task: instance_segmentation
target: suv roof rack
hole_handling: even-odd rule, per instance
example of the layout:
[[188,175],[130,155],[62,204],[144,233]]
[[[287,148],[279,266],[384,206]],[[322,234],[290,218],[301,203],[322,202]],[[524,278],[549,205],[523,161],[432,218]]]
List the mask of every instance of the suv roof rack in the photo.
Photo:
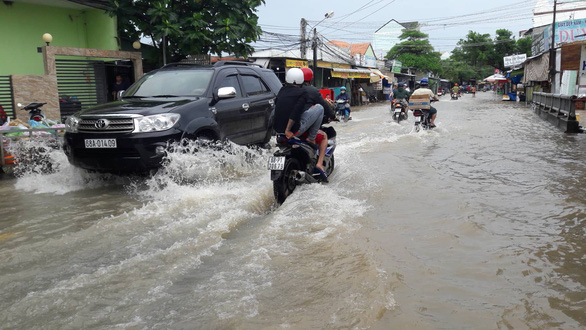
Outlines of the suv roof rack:
[[260,65],[255,63],[242,61],[233,61],[227,60],[229,61],[219,61],[213,64],[214,67],[217,67],[227,65],[237,65],[248,66],[252,66],[263,67]]

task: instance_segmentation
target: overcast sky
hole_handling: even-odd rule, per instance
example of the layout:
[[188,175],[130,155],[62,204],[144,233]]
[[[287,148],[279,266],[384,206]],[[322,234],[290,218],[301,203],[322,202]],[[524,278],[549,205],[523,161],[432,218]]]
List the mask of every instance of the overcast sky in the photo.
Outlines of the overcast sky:
[[430,41],[437,51],[451,51],[459,40],[464,38],[470,30],[482,33],[490,33],[493,37],[497,29],[505,28],[511,30],[517,37],[519,31],[526,30],[532,27],[532,16],[536,0],[494,0],[482,1],[448,0],[435,1],[423,0],[416,1],[410,0],[299,0],[295,1],[285,0],[266,0],[266,5],[258,6],[259,23],[264,31],[280,34],[271,37],[269,41],[257,44],[267,48],[271,45],[291,45],[300,33],[300,18],[308,20],[308,30],[324,18],[325,13],[334,11],[334,16],[319,23],[316,30],[330,40],[341,40],[351,43],[372,42],[372,34],[389,20],[394,19],[400,22],[419,21],[422,25],[422,32],[429,34]]

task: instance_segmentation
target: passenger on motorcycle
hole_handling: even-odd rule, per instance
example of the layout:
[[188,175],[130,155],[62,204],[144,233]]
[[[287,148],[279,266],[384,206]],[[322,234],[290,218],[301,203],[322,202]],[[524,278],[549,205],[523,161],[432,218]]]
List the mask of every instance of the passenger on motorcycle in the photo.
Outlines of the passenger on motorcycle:
[[408,101],[411,94],[403,87],[405,87],[404,83],[399,83],[397,88],[393,92],[394,98],[399,101],[398,102],[402,104],[404,111],[406,112],[408,108]]
[[[341,100],[343,100],[347,102],[348,105],[350,101],[350,97],[346,92],[346,87],[342,86],[344,87],[341,87],[340,94],[336,97],[336,101]],[[348,112],[349,115],[351,111],[349,105],[347,108]]]
[[[411,95],[411,96],[422,95],[428,95],[430,99],[430,101],[438,101],[438,99],[431,89],[428,88],[429,83],[427,78],[422,78],[420,84],[420,88],[416,89]],[[430,127],[435,127],[434,121],[435,121],[437,115],[437,111],[435,108],[430,106],[430,111],[429,109],[430,117]]]
[[285,134],[289,140],[295,136],[301,137],[302,133],[308,132],[307,141],[316,144],[316,138],[318,131],[323,119],[324,108],[320,105],[316,105],[304,111],[308,100],[308,95],[307,91],[301,87],[304,81],[304,75],[302,70],[298,68],[290,68],[286,74],[286,84],[280,90],[276,98],[275,107],[275,115],[273,127],[277,133]]
[[[313,106],[321,106],[324,110],[324,116],[323,121],[329,122],[336,119],[335,114],[330,105],[323,97],[317,88],[310,85],[313,78],[313,71],[309,68],[301,68],[304,74],[304,83],[302,87],[307,93],[307,101],[304,108],[305,112]],[[318,168],[323,172],[324,171],[323,164],[324,159],[328,143],[327,135],[323,130],[319,130],[315,140],[317,145],[319,146],[319,157],[316,166]]]

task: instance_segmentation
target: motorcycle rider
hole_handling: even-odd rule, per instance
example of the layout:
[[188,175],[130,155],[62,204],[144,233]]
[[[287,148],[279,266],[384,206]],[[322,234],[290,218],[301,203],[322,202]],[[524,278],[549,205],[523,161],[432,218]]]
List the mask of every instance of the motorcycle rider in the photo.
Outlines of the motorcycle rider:
[[[323,120],[328,122],[335,119],[335,113],[328,102],[323,97],[317,88],[310,85],[313,78],[313,72],[310,68],[302,67],[301,69],[304,74],[304,83],[302,87],[307,93],[307,101],[305,105],[305,111],[315,105],[321,105],[324,110],[324,116]],[[327,135],[323,130],[319,130],[315,140],[319,147],[319,155],[316,167],[325,175],[323,164],[324,159],[328,143]]]
[[280,90],[276,98],[275,105],[275,115],[273,127],[276,132],[283,134],[289,139],[295,136],[300,136],[307,131],[308,133],[306,140],[311,143],[316,144],[316,138],[318,131],[323,119],[324,108],[319,104],[315,105],[304,111],[308,100],[307,90],[303,89],[304,75],[302,70],[298,68],[290,68],[286,74],[286,84]]
[[[425,95],[429,96],[431,102],[432,101],[438,101],[438,99],[431,89],[428,88],[429,83],[427,78],[423,78],[420,82],[420,88],[416,89],[411,95],[412,96],[421,95]],[[429,109],[430,117],[430,126],[431,128],[436,127],[434,123],[435,120],[437,115],[437,111],[435,108],[430,106],[430,111]]]
[[399,83],[397,89],[394,90],[393,93],[395,100],[398,100],[395,102],[399,102],[403,107],[403,111],[407,114],[408,105],[408,101],[411,94],[403,87],[405,87],[404,83]]
[[[350,96],[346,93],[346,87],[342,86],[340,89],[340,94],[336,97],[336,101],[341,100],[343,100],[347,102],[346,104],[349,104],[350,100]],[[349,106],[347,108],[348,114],[349,116],[351,111]]]

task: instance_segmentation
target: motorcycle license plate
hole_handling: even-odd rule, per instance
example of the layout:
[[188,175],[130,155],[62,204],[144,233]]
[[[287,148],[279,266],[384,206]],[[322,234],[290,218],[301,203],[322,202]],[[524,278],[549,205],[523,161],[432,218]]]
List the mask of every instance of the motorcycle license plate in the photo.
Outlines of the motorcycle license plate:
[[421,118],[419,117],[415,117],[415,122],[417,123],[421,122]]
[[85,148],[117,148],[117,143],[116,139],[85,139]]
[[284,170],[285,166],[285,162],[286,158],[284,157],[280,157],[271,156],[268,160],[268,170]]
[[397,113],[401,113],[401,109],[395,109],[394,112]]

